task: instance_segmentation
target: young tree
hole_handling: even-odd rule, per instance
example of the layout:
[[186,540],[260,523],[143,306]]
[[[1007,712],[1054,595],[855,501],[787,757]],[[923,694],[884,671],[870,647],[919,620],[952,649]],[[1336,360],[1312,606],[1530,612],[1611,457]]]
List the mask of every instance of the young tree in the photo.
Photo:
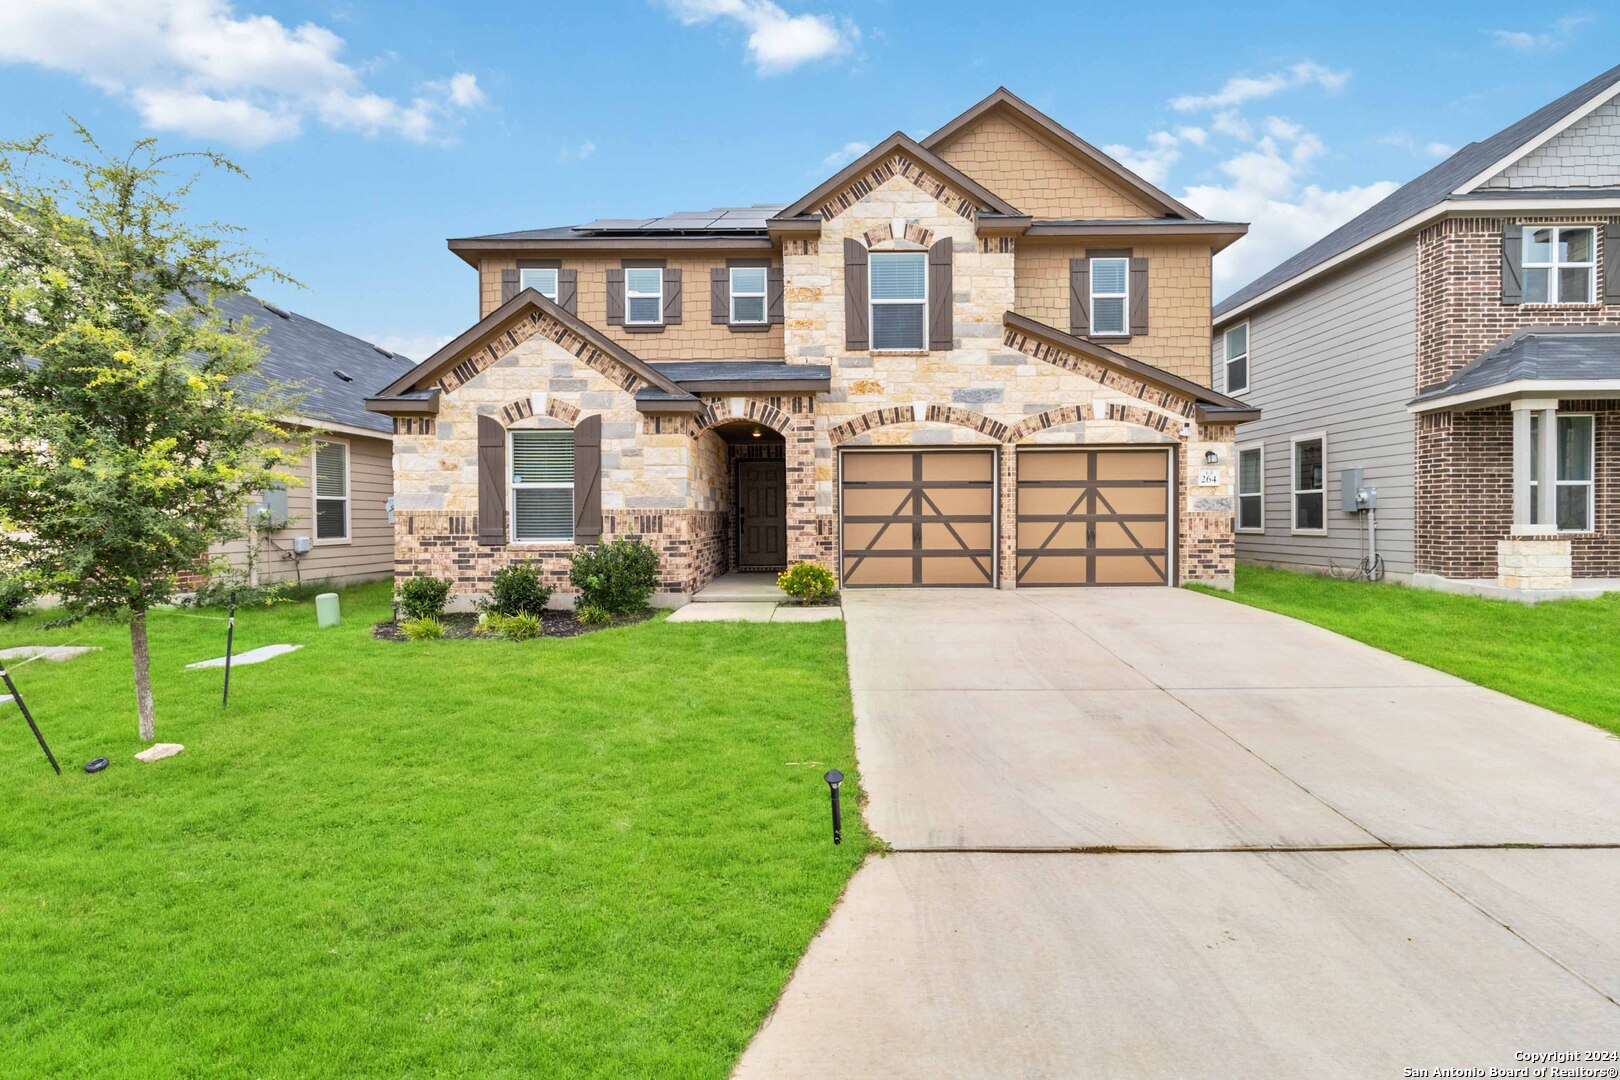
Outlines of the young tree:
[[147,138],[121,156],[107,154],[77,122],[79,153],[57,153],[46,136],[0,144],[0,523],[0,550],[77,613],[129,619],[141,740],[155,738],[146,625],[147,610],[174,597],[177,575],[203,564],[212,543],[240,532],[244,496],[293,479],[280,469],[289,462],[289,436],[276,417],[292,411],[273,388],[249,392],[243,383],[262,355],[252,327],[233,325],[215,310],[215,299],[262,278],[289,280],[233,241],[239,230],[218,224],[191,225],[181,216],[198,174],[176,180],[170,172],[179,162],[246,175],[220,155],[163,153]]

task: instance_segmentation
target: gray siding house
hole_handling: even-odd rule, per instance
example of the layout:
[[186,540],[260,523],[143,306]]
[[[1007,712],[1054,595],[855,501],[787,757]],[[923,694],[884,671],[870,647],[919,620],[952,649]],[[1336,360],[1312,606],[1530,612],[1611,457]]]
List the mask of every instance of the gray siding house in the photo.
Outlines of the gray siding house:
[[1528,599],[1620,589],[1620,365],[1620,71],[1618,66],[1483,141],[1470,144],[1343,226],[1215,305],[1211,385],[1262,410],[1262,419],[1240,425],[1237,438],[1236,537],[1238,561]]

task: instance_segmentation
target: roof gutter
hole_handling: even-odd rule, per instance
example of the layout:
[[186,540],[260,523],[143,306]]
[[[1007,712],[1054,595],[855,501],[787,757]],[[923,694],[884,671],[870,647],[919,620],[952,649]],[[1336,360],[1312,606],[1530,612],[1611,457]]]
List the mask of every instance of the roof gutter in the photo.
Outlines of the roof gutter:
[[1620,398],[1620,379],[1570,380],[1551,380],[1521,379],[1459,393],[1417,398],[1407,404],[1407,410],[1414,415],[1451,411],[1470,411],[1502,404],[1521,398],[1548,398],[1609,399]]

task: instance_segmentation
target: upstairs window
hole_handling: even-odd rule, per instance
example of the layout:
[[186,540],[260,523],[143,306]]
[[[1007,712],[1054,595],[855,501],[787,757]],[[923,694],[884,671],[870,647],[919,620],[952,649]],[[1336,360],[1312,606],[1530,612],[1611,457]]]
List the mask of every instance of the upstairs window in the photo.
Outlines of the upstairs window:
[[574,521],[574,459],[573,432],[568,430],[523,430],[511,432],[511,518],[512,540],[518,542],[572,542]]
[[1242,532],[1264,532],[1264,479],[1263,446],[1257,445],[1238,449],[1237,490],[1238,506],[1237,529]]
[[1120,257],[1090,259],[1091,307],[1091,336],[1127,336],[1129,259]]
[[626,297],[625,321],[626,325],[657,325],[662,323],[663,297],[663,269],[650,267],[624,269]]
[[314,483],[315,532],[314,539],[318,542],[340,542],[349,540],[349,492],[348,445],[342,442],[324,441],[316,444],[313,463]]
[[734,324],[760,324],[766,322],[766,287],[767,269],[762,266],[752,267],[734,267],[730,269],[730,308],[729,321]]
[[1225,391],[1229,394],[1235,394],[1247,391],[1249,387],[1249,324],[1245,323],[1227,330],[1224,336]]
[[927,271],[925,252],[886,252],[871,254],[869,262],[871,346],[874,350],[922,351],[926,349]]
[[1295,437],[1292,444],[1293,531],[1303,533],[1325,533],[1325,437],[1320,435]]
[[1523,302],[1529,304],[1581,304],[1593,302],[1595,291],[1595,230],[1590,227],[1525,227],[1523,234]]
[[[1557,529],[1562,532],[1589,532],[1593,530],[1595,488],[1594,479],[1595,419],[1591,414],[1557,415],[1556,438],[1556,484],[1555,507]],[[1530,493],[1531,524],[1540,524],[1537,502],[1540,450],[1539,443],[1540,417],[1531,414],[1531,470]]]
[[555,303],[558,298],[558,282],[559,270],[553,267],[541,268],[528,267],[519,269],[520,289],[532,288]]

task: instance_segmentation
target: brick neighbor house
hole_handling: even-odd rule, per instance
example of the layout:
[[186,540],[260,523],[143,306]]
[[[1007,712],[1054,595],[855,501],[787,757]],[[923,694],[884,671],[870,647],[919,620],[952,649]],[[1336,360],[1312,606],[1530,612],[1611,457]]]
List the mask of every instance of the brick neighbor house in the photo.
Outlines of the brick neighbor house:
[[772,569],[805,559],[834,568],[843,587],[1231,583],[1234,425],[1258,413],[1207,385],[1211,258],[1247,226],[1206,220],[1002,89],[922,140],[895,134],[794,202],[452,239],[448,247],[478,272],[479,321],[366,403],[393,418],[397,573],[451,577],[462,599],[482,593],[496,568],[534,559],[561,585],[573,546],[633,533],[647,537],[661,552],[664,602],[678,602],[729,569]]
[[[1314,570],[1360,567],[1372,535],[1388,576],[1421,585],[1526,599],[1620,589],[1620,207],[1620,67],[1615,67],[1485,140],[1470,144],[1340,228],[1225,299],[1214,311],[1212,383],[1264,409],[1264,418],[1238,430],[1238,558]],[[1365,510],[1345,495],[1347,469],[1376,504]]]

